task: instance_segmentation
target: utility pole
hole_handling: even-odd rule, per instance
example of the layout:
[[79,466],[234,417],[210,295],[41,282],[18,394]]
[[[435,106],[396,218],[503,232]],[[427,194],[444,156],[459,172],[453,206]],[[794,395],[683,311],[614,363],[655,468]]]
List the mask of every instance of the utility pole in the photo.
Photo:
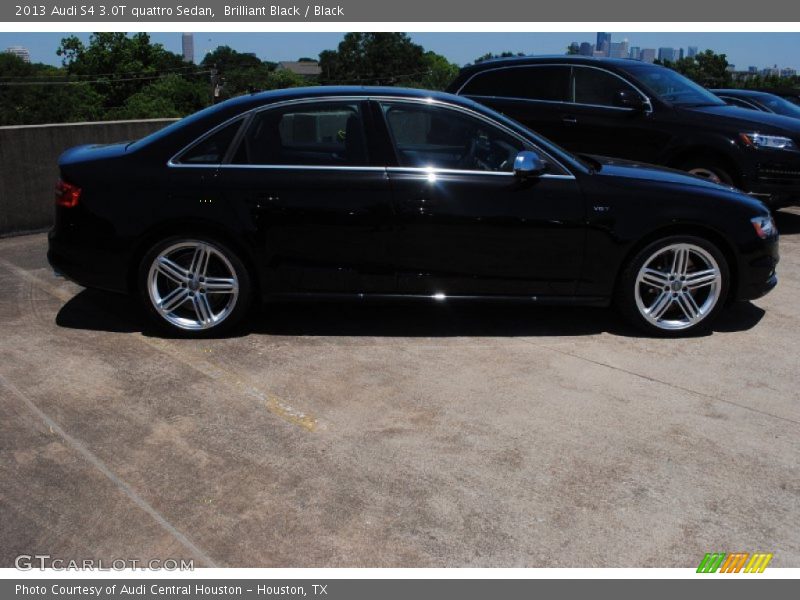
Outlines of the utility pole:
[[211,105],[216,104],[220,96],[222,87],[222,79],[220,78],[216,63],[210,69],[211,98]]

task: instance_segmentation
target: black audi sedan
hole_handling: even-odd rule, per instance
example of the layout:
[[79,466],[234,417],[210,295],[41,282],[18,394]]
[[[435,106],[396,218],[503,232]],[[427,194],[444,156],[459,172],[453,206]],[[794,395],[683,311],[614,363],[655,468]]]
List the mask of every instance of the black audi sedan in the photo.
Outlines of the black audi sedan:
[[775,94],[755,90],[743,89],[714,89],[709,90],[730,105],[733,106],[791,117],[796,119],[800,119],[800,105]]
[[759,197],[773,208],[800,203],[800,121],[781,115],[758,112],[730,106],[712,93],[671,69],[635,60],[571,56],[540,57],[492,59],[463,69],[448,91],[474,99],[513,118],[571,151],[623,158],[671,167],[739,188]]
[[735,189],[683,173],[630,162],[574,156],[514,121],[468,99],[441,93],[391,88],[319,87],[245,95],[201,111],[137,142],[76,147],[62,154],[56,196],[56,223],[49,235],[49,261],[55,269],[82,285],[138,295],[156,324],[191,337],[225,332],[244,319],[253,303],[278,299],[342,299],[399,298],[445,302],[468,299],[604,306],[614,302],[626,317],[649,333],[676,336],[708,326],[729,301],[758,298],[777,284],[778,234],[767,207]]

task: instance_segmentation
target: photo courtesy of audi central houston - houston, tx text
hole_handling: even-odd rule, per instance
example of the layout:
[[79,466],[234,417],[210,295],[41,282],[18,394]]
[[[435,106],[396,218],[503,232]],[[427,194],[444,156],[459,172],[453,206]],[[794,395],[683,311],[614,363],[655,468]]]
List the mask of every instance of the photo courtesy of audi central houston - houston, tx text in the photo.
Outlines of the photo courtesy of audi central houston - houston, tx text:
[[[104,22],[4,28],[0,33],[0,570],[33,586],[58,576],[61,590],[17,588],[16,596],[77,595],[67,578],[124,577],[226,577],[226,568],[256,568],[238,590],[224,581],[151,581],[138,593],[157,596],[310,596],[349,597],[329,576],[358,578],[364,568],[403,568],[414,577],[482,577],[571,579],[633,576],[656,567],[662,576],[721,581],[798,576],[800,550],[800,33],[655,28],[607,31],[446,30],[360,32],[266,22],[230,26],[209,22],[128,23],[124,32]],[[125,598],[98,579],[100,597]],[[312,568],[287,577],[265,568]],[[370,575],[403,579],[401,571]]]

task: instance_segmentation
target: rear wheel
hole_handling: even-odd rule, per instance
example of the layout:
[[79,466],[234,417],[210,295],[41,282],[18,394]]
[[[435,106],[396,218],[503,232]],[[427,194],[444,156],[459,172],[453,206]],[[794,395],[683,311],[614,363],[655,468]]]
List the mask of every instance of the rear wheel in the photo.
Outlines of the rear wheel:
[[148,312],[157,325],[179,335],[190,337],[201,337],[223,333],[234,327],[247,312],[251,299],[251,289],[250,278],[246,268],[234,252],[219,242],[201,237],[176,236],[164,240],[154,245],[144,258],[139,269],[139,284],[140,296]]
[[621,312],[636,326],[650,333],[664,336],[685,334],[708,328],[723,307],[729,288],[729,267],[722,252],[712,243],[703,238],[692,236],[670,236],[652,243],[638,252],[623,272],[621,277],[617,300]]

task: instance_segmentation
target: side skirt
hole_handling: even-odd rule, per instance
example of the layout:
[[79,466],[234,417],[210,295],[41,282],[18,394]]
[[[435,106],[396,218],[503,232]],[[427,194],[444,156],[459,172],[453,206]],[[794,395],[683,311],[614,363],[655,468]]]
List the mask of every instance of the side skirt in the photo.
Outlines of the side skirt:
[[599,296],[528,296],[506,295],[483,295],[403,294],[359,293],[272,293],[265,297],[266,302],[294,301],[323,302],[395,302],[420,301],[440,303],[451,302],[470,302],[485,303],[489,302],[527,304],[547,306],[579,306],[606,307],[611,304],[611,298]]

